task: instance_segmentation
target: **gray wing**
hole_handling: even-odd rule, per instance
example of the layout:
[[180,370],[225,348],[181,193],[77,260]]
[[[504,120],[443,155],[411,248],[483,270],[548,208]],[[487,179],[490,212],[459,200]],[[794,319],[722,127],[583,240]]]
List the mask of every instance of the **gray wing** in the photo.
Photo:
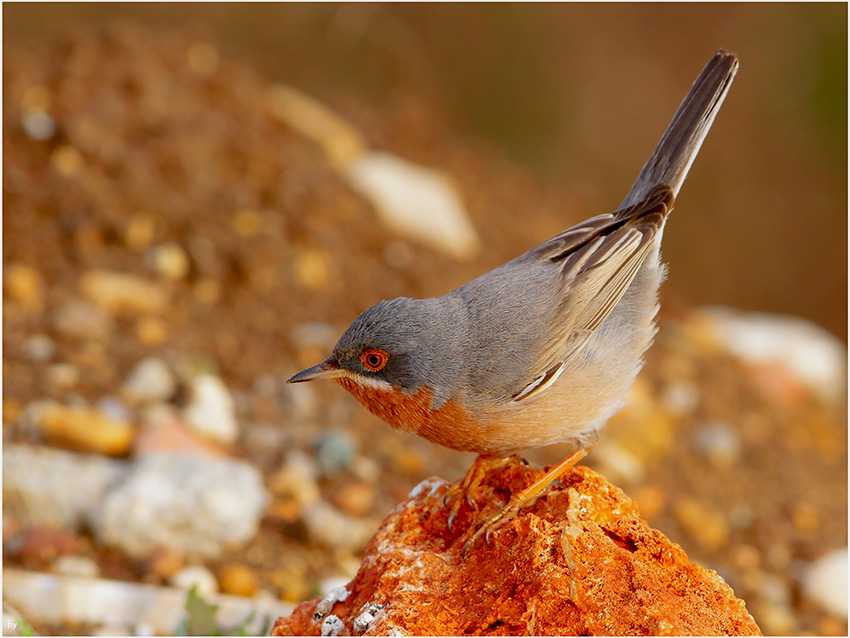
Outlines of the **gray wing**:
[[571,358],[579,354],[589,339],[620,301],[643,263],[663,226],[673,201],[672,189],[666,185],[659,185],[640,203],[612,214],[595,217],[543,243],[531,251],[529,255],[560,266],[560,300],[555,311],[557,319],[551,324],[560,328],[549,334],[537,359],[538,365],[526,385],[512,397],[517,401],[528,398],[548,388],[558,377]]

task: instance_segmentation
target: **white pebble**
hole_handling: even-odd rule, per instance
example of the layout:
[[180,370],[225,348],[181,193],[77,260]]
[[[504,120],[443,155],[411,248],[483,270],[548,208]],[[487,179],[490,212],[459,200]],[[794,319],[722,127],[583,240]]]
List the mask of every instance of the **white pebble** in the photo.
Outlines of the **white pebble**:
[[203,597],[210,596],[216,594],[218,590],[218,584],[216,579],[212,572],[205,567],[196,565],[186,567],[174,574],[169,580],[170,584],[181,589],[188,590],[196,586],[196,592]]
[[135,366],[121,386],[121,392],[130,402],[137,403],[159,401],[166,401],[172,397],[176,388],[175,378],[167,364],[158,358],[150,357],[141,361]]
[[224,444],[229,444],[234,442],[238,436],[239,431],[234,412],[234,402],[226,386],[218,377],[208,374],[203,374],[194,378],[191,383],[192,398],[183,415],[187,424],[200,433],[214,440]]
[[70,555],[64,555],[57,558],[52,565],[54,571],[62,575],[89,578],[95,578],[99,577],[100,573],[99,567],[96,562],[87,557]]
[[803,577],[803,591],[806,596],[830,613],[846,621],[848,617],[848,548],[843,548],[829,553],[814,561],[806,571]]

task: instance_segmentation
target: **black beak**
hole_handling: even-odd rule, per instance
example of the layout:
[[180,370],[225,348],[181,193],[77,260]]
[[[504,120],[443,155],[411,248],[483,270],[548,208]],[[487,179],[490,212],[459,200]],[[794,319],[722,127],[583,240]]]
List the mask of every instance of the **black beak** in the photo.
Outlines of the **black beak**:
[[296,383],[310,381],[317,379],[332,379],[341,377],[345,375],[345,371],[332,361],[326,361],[304,370],[296,374],[287,380],[287,383]]

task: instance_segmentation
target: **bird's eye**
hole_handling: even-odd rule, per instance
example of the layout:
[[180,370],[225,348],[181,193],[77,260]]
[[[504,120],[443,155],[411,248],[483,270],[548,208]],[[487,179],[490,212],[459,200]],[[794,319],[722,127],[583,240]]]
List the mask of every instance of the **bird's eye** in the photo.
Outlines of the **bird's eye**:
[[389,359],[389,354],[383,350],[370,348],[363,351],[360,357],[361,362],[366,369],[373,372],[377,372],[385,367]]

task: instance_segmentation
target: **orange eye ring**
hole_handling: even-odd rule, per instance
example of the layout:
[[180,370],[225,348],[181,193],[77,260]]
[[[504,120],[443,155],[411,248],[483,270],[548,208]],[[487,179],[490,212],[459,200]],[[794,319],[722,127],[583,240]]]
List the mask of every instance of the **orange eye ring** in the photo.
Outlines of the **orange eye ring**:
[[360,356],[361,362],[366,369],[372,372],[377,372],[381,370],[387,365],[389,358],[389,354],[382,350],[373,348],[365,349]]

